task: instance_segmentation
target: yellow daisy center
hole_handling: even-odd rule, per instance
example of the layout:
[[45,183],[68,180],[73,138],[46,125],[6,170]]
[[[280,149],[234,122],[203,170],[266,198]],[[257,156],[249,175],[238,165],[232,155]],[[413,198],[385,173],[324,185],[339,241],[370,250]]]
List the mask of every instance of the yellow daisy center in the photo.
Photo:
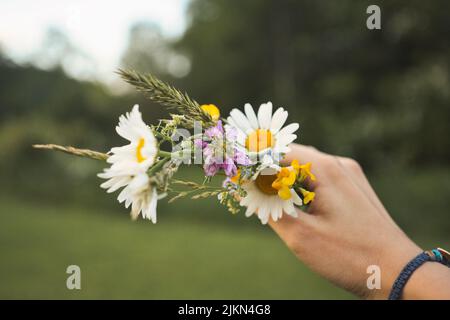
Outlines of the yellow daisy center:
[[275,140],[270,130],[262,129],[257,129],[248,135],[245,142],[246,149],[252,152],[258,152],[274,146]]
[[142,137],[139,141],[138,145],[136,149],[136,155],[138,163],[140,163],[146,160],[146,159],[142,154],[142,148],[144,147],[145,143],[144,137],[143,139]]
[[200,107],[205,113],[209,114],[213,121],[215,121],[219,120],[220,116],[220,111],[218,107],[213,104],[205,104],[200,106]]

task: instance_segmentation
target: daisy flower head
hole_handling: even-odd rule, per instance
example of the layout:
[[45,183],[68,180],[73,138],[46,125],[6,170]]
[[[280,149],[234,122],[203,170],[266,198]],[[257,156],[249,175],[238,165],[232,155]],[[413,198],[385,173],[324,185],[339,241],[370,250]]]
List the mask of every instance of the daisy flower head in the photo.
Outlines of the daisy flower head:
[[139,106],[135,105],[130,113],[121,116],[116,130],[119,135],[129,141],[129,144],[119,147],[115,147],[110,150],[107,162],[112,165],[97,176],[103,179],[107,179],[107,181],[101,184],[101,188],[107,189],[108,194],[114,192],[121,188],[125,187],[118,197],[119,202],[125,202],[126,207],[132,206],[132,217],[136,219],[140,211],[142,216],[156,222],[156,213],[151,213],[156,206],[154,202],[156,200],[155,189],[150,185],[149,178],[146,172],[155,162],[158,150],[157,145],[157,141],[153,134],[152,130],[143,122],[141,113],[139,111]]
[[158,195],[157,192],[156,187],[151,184],[149,176],[145,173],[140,173],[132,178],[132,179],[118,195],[118,201],[121,203],[125,202],[125,207],[129,208],[131,204],[131,219],[136,220],[141,213],[142,218],[151,220],[154,224],[157,222],[157,214],[156,210],[157,206],[157,201],[166,195]]
[[266,224],[271,217],[275,222],[282,217],[283,212],[294,217],[298,215],[294,205],[300,206],[304,203],[301,198],[294,189],[294,184],[296,183],[299,171],[296,167],[296,161],[289,167],[280,167],[276,165],[272,165],[261,170],[259,174],[255,175],[252,179],[242,182],[242,187],[246,192],[246,196],[239,201],[241,206],[247,207],[245,215],[248,217],[256,213],[263,224]]
[[289,113],[282,108],[279,108],[272,114],[273,107],[271,101],[261,105],[256,113],[251,105],[247,103],[244,107],[245,114],[238,109],[233,109],[230,114],[227,120],[230,125],[238,129],[238,134],[239,140],[254,158],[255,154],[258,158],[266,154],[270,154],[275,160],[280,160],[280,155],[290,151],[288,145],[297,138],[296,132],[299,127],[299,123],[294,123],[284,126]]
[[134,105],[132,111],[119,117],[119,123],[116,127],[116,132],[130,142],[126,146],[112,148],[109,153],[111,154],[107,161],[107,162],[112,164],[111,169],[115,168],[130,172],[138,172],[147,171],[149,167],[154,164],[158,150],[157,141],[150,127],[146,125],[142,119],[142,115],[138,105]]

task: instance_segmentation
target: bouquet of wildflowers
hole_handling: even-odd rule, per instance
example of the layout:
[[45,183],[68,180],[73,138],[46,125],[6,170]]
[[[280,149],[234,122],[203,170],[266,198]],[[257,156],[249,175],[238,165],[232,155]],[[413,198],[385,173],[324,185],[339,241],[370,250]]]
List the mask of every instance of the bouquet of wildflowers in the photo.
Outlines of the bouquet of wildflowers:
[[[289,113],[282,108],[273,111],[272,102],[262,104],[256,112],[249,103],[245,104],[244,111],[233,109],[227,118],[221,117],[219,108],[213,104],[199,104],[187,95],[151,75],[143,75],[133,71],[118,70],[121,77],[150,99],[170,109],[170,118],[159,120],[156,125],[148,125],[144,122],[138,105],[134,106],[131,111],[120,117],[115,131],[128,142],[124,146],[114,147],[106,153],[85,149],[48,144],[44,145],[34,145],[35,148],[57,150],[84,157],[105,161],[109,166],[97,175],[106,181],[100,185],[110,193],[121,190],[116,199],[127,208],[131,208],[131,217],[136,220],[140,215],[156,224],[157,218],[156,208],[158,200],[170,195],[169,203],[183,197],[194,199],[214,197],[232,213],[236,214],[244,207],[246,217],[256,214],[264,225],[271,219],[277,221],[284,213],[296,217],[297,213],[295,206],[307,205],[314,200],[315,193],[307,190],[307,181],[316,179],[311,170],[311,163],[300,164],[296,159],[286,166],[281,166],[280,161],[289,150],[289,144],[297,138],[295,133],[300,126],[296,123],[285,125]],[[193,166],[203,171],[205,178],[202,182],[188,181],[176,179],[177,171],[181,165]],[[224,180],[220,187],[214,186],[210,183],[215,175],[220,177]],[[172,150],[162,150],[163,143],[170,145]]]

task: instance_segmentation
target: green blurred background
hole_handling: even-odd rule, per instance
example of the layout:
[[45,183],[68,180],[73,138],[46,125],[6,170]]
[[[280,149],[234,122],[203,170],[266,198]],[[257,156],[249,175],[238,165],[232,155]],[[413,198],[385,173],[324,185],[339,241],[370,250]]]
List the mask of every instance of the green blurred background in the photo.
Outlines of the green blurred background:
[[[139,21],[130,30],[127,50],[123,54],[120,66],[152,72],[187,92],[200,103],[216,103],[225,115],[233,107],[241,107],[247,102],[258,105],[269,100],[289,110],[291,120],[301,123],[299,142],[315,146],[327,152],[353,157],[361,163],[378,194],[398,224],[421,246],[450,246],[450,78],[450,1],[381,1],[285,0],[261,1],[195,0],[188,3],[188,21],[185,32],[175,39],[165,37],[155,25],[147,21]],[[105,164],[62,154],[33,150],[32,143],[56,143],[106,151],[112,146],[124,143],[113,131],[119,115],[138,102],[148,124],[166,116],[167,112],[126,87],[118,89],[93,80],[81,81],[66,74],[62,64],[67,51],[60,50],[51,67],[39,68],[32,63],[17,63],[0,51],[0,258],[0,298],[52,298],[193,299],[197,298],[274,299],[340,299],[353,297],[311,272],[293,256],[269,228],[260,225],[258,221],[227,213],[214,199],[193,201],[184,200],[168,205],[164,200],[159,203],[157,226],[145,221],[130,222],[126,209],[97,186],[101,183],[96,176]],[[382,9],[382,30],[371,31],[366,28],[366,7],[377,3]],[[66,267],[72,264],[80,265],[82,273],[82,291],[66,289]],[[68,41],[60,30],[49,30],[48,48],[68,48]],[[184,169],[183,176],[201,181],[201,175]]]

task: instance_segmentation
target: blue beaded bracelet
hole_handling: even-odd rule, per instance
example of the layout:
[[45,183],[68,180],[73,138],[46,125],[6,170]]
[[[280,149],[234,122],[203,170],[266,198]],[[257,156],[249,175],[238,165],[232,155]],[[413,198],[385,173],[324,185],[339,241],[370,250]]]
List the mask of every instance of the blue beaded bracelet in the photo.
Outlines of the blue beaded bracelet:
[[450,253],[440,248],[439,248],[428,251],[422,252],[408,263],[403,269],[398,277],[395,281],[392,288],[389,296],[389,300],[397,300],[401,298],[403,290],[407,282],[413,273],[417,269],[426,262],[431,261],[440,262],[450,268]]

